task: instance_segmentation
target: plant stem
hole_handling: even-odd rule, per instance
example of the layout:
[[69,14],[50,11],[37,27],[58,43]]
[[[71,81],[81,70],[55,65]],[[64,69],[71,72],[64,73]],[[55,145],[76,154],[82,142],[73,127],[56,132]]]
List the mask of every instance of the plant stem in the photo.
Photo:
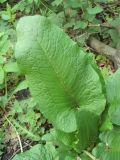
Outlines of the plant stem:
[[92,155],[92,154],[85,150],[83,152],[90,158],[92,159],[90,160],[100,160],[98,159]]

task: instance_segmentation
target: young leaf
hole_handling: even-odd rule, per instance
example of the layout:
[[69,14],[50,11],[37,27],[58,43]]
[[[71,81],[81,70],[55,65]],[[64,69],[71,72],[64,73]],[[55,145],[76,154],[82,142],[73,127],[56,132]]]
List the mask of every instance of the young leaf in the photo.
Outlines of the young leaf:
[[100,6],[98,5],[93,8],[91,7],[87,8],[88,13],[91,14],[95,14],[99,13],[103,11],[103,8]]
[[74,29],[85,29],[86,28],[88,23],[83,21],[79,21],[75,24]]
[[[22,71],[26,76],[31,92],[33,96],[36,100],[40,107],[41,112],[45,115],[48,120],[53,124],[55,128],[66,133],[76,132],[82,127],[81,132],[81,138],[85,133],[91,139],[98,129],[99,124],[97,124],[91,132],[86,132],[88,126],[92,125],[103,111],[105,106],[105,100],[102,88],[101,79],[91,57],[84,53],[84,51],[74,42],[60,29],[55,25],[50,22],[47,18],[40,16],[28,16],[30,17],[25,17],[20,20],[17,27],[18,41],[16,47],[16,56],[18,64]],[[88,121],[88,123],[84,125],[78,123],[80,118],[82,123],[82,116],[84,121],[89,116],[94,118],[92,121]],[[90,140],[84,145],[84,147],[90,144]]]

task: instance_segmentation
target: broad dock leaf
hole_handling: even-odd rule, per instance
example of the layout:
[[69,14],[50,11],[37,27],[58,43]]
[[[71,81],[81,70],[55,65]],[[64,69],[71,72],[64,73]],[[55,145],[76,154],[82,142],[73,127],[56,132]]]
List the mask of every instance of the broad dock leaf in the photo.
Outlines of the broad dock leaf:
[[[50,22],[46,17],[38,16],[30,16],[22,18],[19,22],[17,26],[17,34],[18,38],[15,52],[18,64],[21,70],[26,76],[30,90],[32,95],[36,100],[40,107],[40,109],[43,114],[53,125],[56,129],[61,131],[66,135],[75,133],[79,135],[78,136],[86,138],[86,143],[82,144],[82,139],[79,140],[82,146],[81,150],[91,143],[92,137],[95,137],[98,129],[99,123],[97,123],[100,115],[103,111],[105,106],[105,100],[104,96],[101,82],[100,77],[96,69],[93,61],[90,55],[84,53],[83,49],[81,48],[73,41],[58,27]],[[91,125],[93,129],[89,131]]]

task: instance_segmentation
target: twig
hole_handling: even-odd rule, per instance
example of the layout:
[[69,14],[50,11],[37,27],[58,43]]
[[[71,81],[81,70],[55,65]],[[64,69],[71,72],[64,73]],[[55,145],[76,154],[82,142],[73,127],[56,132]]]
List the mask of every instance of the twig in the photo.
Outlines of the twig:
[[[9,101],[13,95],[13,93],[8,99],[7,103],[4,105],[4,108],[2,108],[2,109],[5,114],[5,118],[8,122],[14,129],[16,133],[20,147],[21,153],[23,152],[23,149],[20,137],[16,129],[10,120],[7,118],[5,108],[4,110],[5,107],[6,105]],[[6,93],[6,97],[7,95],[7,86],[6,81],[5,79],[5,83]]]
[[92,159],[90,160],[100,160],[98,159],[92,155],[92,154],[85,150],[83,152],[90,158]]
[[21,153],[23,152],[23,149],[20,137],[16,129],[9,119],[8,119],[6,115],[5,114],[5,118],[8,122],[14,129],[16,133],[20,147]]
[[104,55],[110,59],[111,59],[114,64],[115,68],[116,69],[120,68],[120,49],[112,48],[111,46],[107,45],[102,42],[91,36],[90,38],[89,36],[89,40],[88,43],[92,49],[93,48],[95,51],[96,49],[96,52]]

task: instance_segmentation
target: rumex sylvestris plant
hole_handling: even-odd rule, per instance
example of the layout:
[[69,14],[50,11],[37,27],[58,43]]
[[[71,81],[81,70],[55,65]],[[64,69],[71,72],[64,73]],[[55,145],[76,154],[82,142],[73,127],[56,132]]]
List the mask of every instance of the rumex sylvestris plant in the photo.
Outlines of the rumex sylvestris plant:
[[[100,138],[101,142],[93,150],[93,154],[98,158],[106,159],[107,156],[109,160],[120,158],[119,149],[116,150],[116,143],[113,142],[117,141],[120,137],[120,132],[119,127],[115,127],[116,125],[120,126],[119,116],[117,120],[115,115],[119,112],[119,105],[115,104],[119,101],[119,93],[116,98],[117,99],[112,98],[117,95],[118,88],[120,85],[118,79],[120,79],[120,74],[119,70],[113,75],[109,77],[107,81],[105,82],[93,59],[91,55],[86,54],[82,48],[81,48],[73,41],[58,27],[50,22],[46,17],[38,16],[30,16],[22,18],[19,22],[17,26],[17,38],[18,36],[15,52],[18,65],[22,72],[26,77],[32,95],[36,101],[43,115],[52,123],[58,139],[61,142],[67,147],[73,150],[78,154],[82,154],[82,151],[98,143],[98,138],[100,133]],[[109,152],[105,149],[106,144],[114,149]],[[86,156],[81,155],[82,160],[86,160]],[[113,86],[114,80],[115,78],[116,82]],[[106,111],[105,109],[106,103],[107,104]]]

